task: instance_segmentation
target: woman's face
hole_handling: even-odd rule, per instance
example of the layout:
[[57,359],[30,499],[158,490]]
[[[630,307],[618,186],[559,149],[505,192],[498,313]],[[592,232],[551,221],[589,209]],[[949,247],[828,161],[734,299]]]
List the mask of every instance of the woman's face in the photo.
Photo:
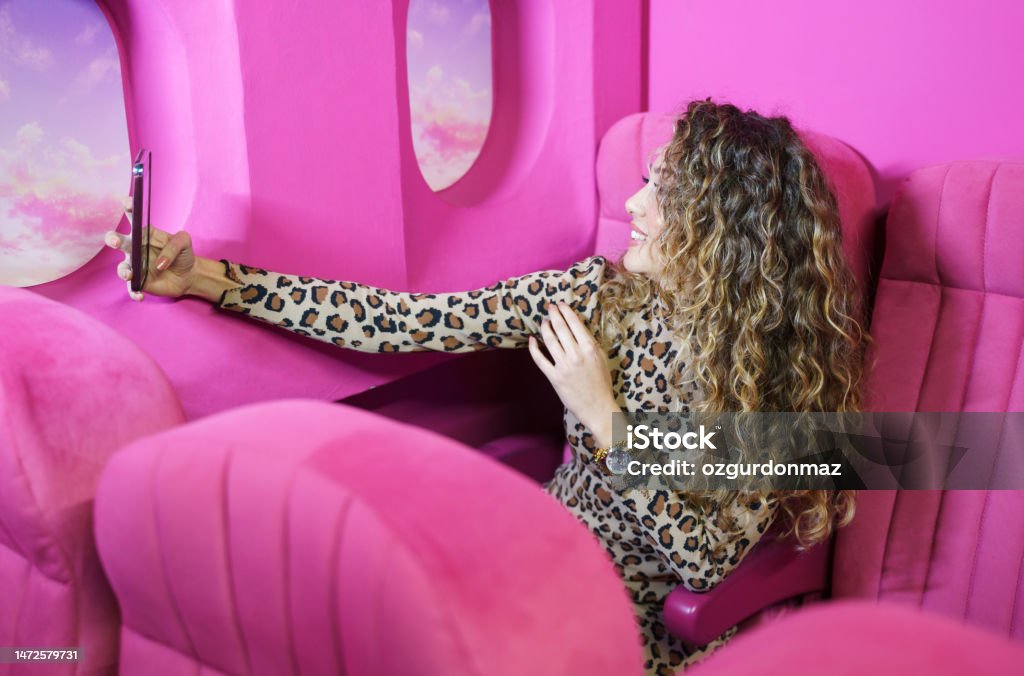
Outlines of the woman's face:
[[661,164],[663,151],[659,150],[652,164],[647,166],[646,184],[626,201],[626,210],[631,216],[631,240],[623,261],[625,268],[632,272],[645,274],[656,280],[662,267],[661,255],[654,247],[654,241],[662,231],[665,225],[656,200],[656,188],[659,183],[658,170]]

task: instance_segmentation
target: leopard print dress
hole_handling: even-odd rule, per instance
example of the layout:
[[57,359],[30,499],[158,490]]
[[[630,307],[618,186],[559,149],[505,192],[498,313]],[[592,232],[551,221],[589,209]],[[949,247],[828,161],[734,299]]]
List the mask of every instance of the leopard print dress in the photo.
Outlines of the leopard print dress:
[[[564,270],[545,270],[503,280],[478,290],[449,293],[406,293],[354,283],[277,273],[224,260],[225,273],[239,285],[224,292],[215,305],[336,346],[368,352],[408,352],[429,350],[460,353],[492,348],[525,348],[530,335],[538,335],[550,303],[567,302],[592,329],[596,322],[598,286],[613,272],[604,256],[591,256]],[[736,633],[734,627],[707,646],[688,645],[666,631],[661,609],[668,593],[680,584],[693,591],[708,591],[733,570],[770,525],[775,515],[773,508],[738,503],[702,514],[689,507],[678,493],[660,490],[619,492],[610,488],[602,471],[589,461],[596,444],[593,435],[567,408],[563,418],[566,437],[572,448],[572,459],[559,467],[544,489],[589,528],[608,551],[634,602],[648,674],[670,674],[706,656]],[[615,395],[622,410],[687,411],[696,393],[692,388],[681,397],[668,391],[667,372],[681,345],[664,323],[663,305],[659,302],[629,318],[627,336],[607,355]],[[728,536],[721,525],[725,516],[740,520],[742,532]]]

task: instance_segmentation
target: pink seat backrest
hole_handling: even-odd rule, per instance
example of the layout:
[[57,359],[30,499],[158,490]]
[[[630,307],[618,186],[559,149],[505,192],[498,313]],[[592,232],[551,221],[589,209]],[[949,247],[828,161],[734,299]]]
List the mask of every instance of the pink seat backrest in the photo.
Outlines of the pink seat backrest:
[[[875,411],[1024,411],[1024,371],[1021,367],[1024,332],[1024,162],[967,161],[921,169],[912,175],[895,198],[888,218],[886,251],[875,303],[871,330],[877,342],[867,361],[876,361],[867,381],[867,409]],[[865,597],[902,602],[950,615],[1024,640],[1024,491],[862,491],[858,497],[858,513],[853,523],[838,533],[832,594],[839,597]],[[1008,445],[1001,453],[1024,452]]]
[[869,674],[926,674],[930,676],[959,676],[967,674],[1004,675],[1019,674],[1024,657],[1024,645],[946,618],[900,606],[846,600],[818,604],[739,635],[729,645],[685,672],[685,676],[776,676],[780,674],[836,674],[850,676]]
[[[597,159],[597,182],[599,194],[599,210],[595,252],[613,259],[618,258],[629,245],[630,219],[625,209],[625,201],[643,185],[641,180],[653,151],[672,138],[675,116],[663,113],[636,113],[623,118],[614,124],[602,138]],[[801,129],[800,136],[814,154],[831,183],[838,201],[843,231],[844,255],[869,300],[873,290],[872,276],[875,244],[875,191],[869,168],[863,159],[847,145],[836,139],[818,132]]]
[[642,660],[632,607],[610,560],[589,531],[527,478],[446,437],[351,407],[301,400],[286,400],[243,407],[205,418],[135,443],[112,458],[101,480],[95,505],[99,551],[123,610],[121,673],[383,674],[640,674]]
[[[84,656],[81,664],[68,663],[52,673],[102,673],[115,665],[120,621],[116,602],[97,558],[92,531],[92,508],[95,485],[108,457],[125,443],[184,422],[179,401],[166,377],[149,356],[110,328],[74,309],[27,290],[0,286],[0,646],[81,647]],[[6,674],[11,665],[0,665],[0,674]]]

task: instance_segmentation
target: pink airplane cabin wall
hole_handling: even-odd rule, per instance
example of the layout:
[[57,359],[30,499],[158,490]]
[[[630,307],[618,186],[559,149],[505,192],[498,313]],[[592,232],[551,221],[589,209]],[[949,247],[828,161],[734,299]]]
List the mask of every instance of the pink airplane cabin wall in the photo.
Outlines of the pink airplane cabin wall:
[[1024,157],[1024,89],[1018,85],[1024,65],[1024,46],[1019,39],[1019,27],[1024,24],[1024,5],[1013,0],[972,3],[961,0],[942,0],[926,3],[868,0],[856,3],[826,3],[804,0],[752,3],[736,0],[698,3],[650,0],[649,110],[671,112],[694,98],[712,97],[767,114],[788,114],[795,124],[840,139],[861,153],[875,172],[878,208],[887,206],[901,181],[918,168],[960,160]]
[[[119,43],[131,152],[145,145],[154,155],[153,224],[168,230],[188,229],[201,253],[280,271],[356,281],[401,290],[438,291],[475,288],[533,270],[564,266],[593,252],[596,217],[594,166],[598,139],[614,121],[641,108],[643,4],[561,3],[550,0],[492,3],[494,111],[489,135],[474,166],[451,189],[431,192],[418,169],[409,131],[409,96],[405,64],[407,0],[364,3],[247,1],[198,4],[181,0],[98,0]],[[190,419],[257,401],[293,396],[337,400],[445,361],[445,355],[424,353],[388,358],[342,350],[237,318],[217,316],[205,302],[153,298],[135,304],[112,276],[120,254],[107,250],[77,272],[33,290],[98,317],[140,345],[167,372]]]

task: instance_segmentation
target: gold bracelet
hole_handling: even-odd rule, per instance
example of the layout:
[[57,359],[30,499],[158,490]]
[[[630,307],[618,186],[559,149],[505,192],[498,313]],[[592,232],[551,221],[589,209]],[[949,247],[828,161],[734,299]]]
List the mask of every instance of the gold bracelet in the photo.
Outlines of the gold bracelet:
[[610,447],[599,447],[594,450],[592,457],[592,462],[599,463],[603,463],[609,452],[610,452],[614,449],[619,448],[625,449],[628,445],[626,441],[615,442]]

